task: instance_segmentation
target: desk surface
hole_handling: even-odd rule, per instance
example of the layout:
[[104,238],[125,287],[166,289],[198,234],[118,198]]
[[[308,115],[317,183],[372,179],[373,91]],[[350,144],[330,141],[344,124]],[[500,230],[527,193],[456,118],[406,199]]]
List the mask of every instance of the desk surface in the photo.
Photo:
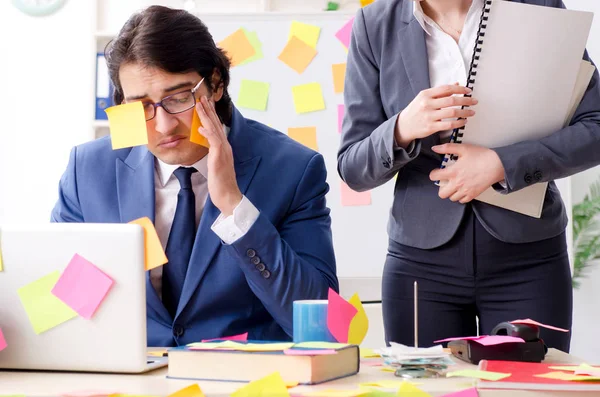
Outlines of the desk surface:
[[[166,396],[195,382],[192,381],[172,380],[166,378],[167,369],[163,368],[145,374],[133,375],[77,373],[11,371],[0,371],[0,395],[20,394],[28,396],[60,396],[74,392],[91,390],[110,393],[121,393],[141,395]],[[292,395],[322,389],[356,389],[359,383],[385,380],[400,380],[392,374],[381,371],[381,367],[361,366],[360,374],[315,386],[299,386],[289,390]],[[436,396],[472,387],[473,380],[467,378],[419,379],[419,388]],[[198,383],[207,397],[216,396],[226,396],[241,387],[243,383],[202,381]],[[509,397],[567,396],[569,393],[530,392],[507,390],[485,390],[479,392],[480,397],[502,396]],[[572,364],[581,363],[581,360],[560,351],[550,349],[545,362]],[[455,369],[475,367],[465,363],[459,362]]]

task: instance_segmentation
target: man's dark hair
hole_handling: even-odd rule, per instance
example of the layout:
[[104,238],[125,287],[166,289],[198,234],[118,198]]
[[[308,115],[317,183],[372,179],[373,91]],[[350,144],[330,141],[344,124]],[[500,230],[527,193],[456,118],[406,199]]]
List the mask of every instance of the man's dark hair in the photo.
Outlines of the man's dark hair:
[[[151,6],[131,16],[119,33],[117,37],[106,46],[105,54],[111,78],[115,87],[114,100],[116,104],[121,104],[124,98],[122,87],[119,80],[119,70],[122,64],[137,63],[147,67],[157,68],[175,74],[196,71],[203,77],[211,93],[221,84],[223,88],[223,96],[215,105],[216,111],[222,122],[229,126],[232,112],[231,99],[227,90],[230,80],[230,61],[222,50],[218,48],[204,23],[198,18],[184,10],[174,9],[161,6]],[[214,70],[220,75],[220,83],[213,85],[212,77]]]

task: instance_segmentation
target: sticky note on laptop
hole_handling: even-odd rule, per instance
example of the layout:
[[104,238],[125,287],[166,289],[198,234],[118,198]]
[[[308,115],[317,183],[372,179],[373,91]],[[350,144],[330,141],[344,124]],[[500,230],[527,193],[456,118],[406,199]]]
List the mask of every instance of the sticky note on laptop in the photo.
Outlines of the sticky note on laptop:
[[137,101],[135,102],[110,107],[105,110],[108,117],[109,123],[112,147],[113,150],[148,144],[147,130],[146,125],[145,114],[142,102]]
[[106,274],[92,263],[76,253],[63,272],[58,281],[52,290],[52,294],[58,298],[79,314],[82,318],[91,319],[94,314],[108,293],[114,282],[112,278]]
[[168,260],[163,249],[155,228],[151,220],[147,217],[143,217],[130,222],[129,223],[141,225],[144,230],[145,242],[145,269],[150,270],[165,264]]
[[76,317],[77,313],[52,294],[51,291],[60,277],[60,271],[55,271],[33,282],[18,289],[18,295],[36,334],[40,334],[65,322]]

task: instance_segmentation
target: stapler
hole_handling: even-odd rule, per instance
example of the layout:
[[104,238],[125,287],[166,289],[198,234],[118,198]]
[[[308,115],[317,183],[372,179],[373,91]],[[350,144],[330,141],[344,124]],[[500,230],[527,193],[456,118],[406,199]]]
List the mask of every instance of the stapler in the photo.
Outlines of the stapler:
[[490,335],[503,335],[523,338],[525,343],[516,342],[487,346],[482,345],[473,340],[458,340],[449,342],[448,347],[454,356],[464,361],[474,364],[478,364],[480,360],[501,360],[508,361],[541,362],[544,358],[548,349],[544,342],[540,337],[539,332],[539,327],[534,325],[522,324],[515,324],[508,322],[499,323],[492,331]]

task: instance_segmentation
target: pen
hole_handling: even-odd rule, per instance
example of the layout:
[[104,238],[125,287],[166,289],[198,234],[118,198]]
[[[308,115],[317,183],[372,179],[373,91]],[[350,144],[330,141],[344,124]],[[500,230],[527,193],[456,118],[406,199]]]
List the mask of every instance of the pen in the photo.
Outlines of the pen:
[[414,281],[414,346],[416,350],[418,347],[418,298],[417,300],[418,294],[418,285],[417,281]]

